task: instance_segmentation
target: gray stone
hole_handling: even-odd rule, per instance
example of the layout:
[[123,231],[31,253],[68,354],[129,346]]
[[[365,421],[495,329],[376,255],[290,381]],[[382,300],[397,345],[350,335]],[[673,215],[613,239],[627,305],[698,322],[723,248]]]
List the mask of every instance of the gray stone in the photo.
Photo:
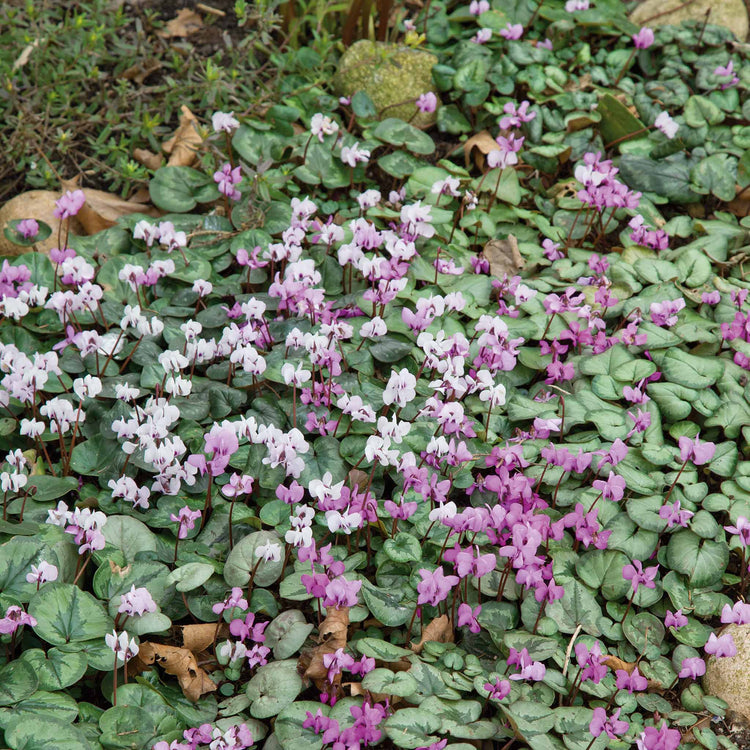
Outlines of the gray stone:
[[388,117],[400,118],[420,128],[430,127],[436,120],[436,113],[419,113],[414,102],[420,95],[431,91],[438,94],[431,76],[432,67],[438,62],[437,57],[425,51],[386,43],[361,40],[352,45],[342,57],[333,81],[335,90],[339,96],[351,96],[360,91],[367,92],[383,120]]
[[722,630],[722,634],[730,633],[737,649],[737,654],[733,657],[710,657],[707,662],[705,675],[703,679],[703,687],[705,692],[719,697],[727,703],[730,711],[738,719],[750,724],[750,625],[741,625],[729,624]]
[[706,16],[706,12],[710,7],[711,11],[709,18],[710,23],[728,28],[741,41],[745,41],[748,34],[748,12],[743,0],[695,0],[689,4],[681,0],[644,0],[633,12],[630,16],[631,21],[639,25],[646,25],[653,27],[670,24],[677,25],[685,20],[694,19],[702,22]]

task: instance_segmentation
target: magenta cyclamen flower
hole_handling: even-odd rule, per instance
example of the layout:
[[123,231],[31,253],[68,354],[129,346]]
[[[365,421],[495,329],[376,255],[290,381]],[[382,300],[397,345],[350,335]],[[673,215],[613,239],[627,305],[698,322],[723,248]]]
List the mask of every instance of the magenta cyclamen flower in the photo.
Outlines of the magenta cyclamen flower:
[[444,572],[442,567],[438,567],[435,571],[430,571],[424,568],[419,570],[422,581],[417,585],[418,597],[418,604],[429,604],[432,606],[436,606],[442,601],[446,599],[452,587],[459,583],[459,577],[454,575],[445,576]]
[[705,464],[711,461],[715,453],[716,447],[714,443],[708,441],[700,442],[697,434],[694,441],[685,436],[681,436],[678,441],[680,452],[680,457],[683,462],[690,460],[697,466]]
[[677,611],[673,613],[669,610],[667,610],[664,622],[665,627],[671,627],[678,628],[687,625],[688,621],[687,617],[682,612],[680,608]]
[[515,40],[520,39],[523,35],[524,30],[522,24],[512,24],[508,23],[505,28],[500,31],[500,35],[506,39],[511,40]]
[[0,634],[12,634],[20,627],[24,625],[28,625],[32,627],[36,626],[37,622],[35,618],[28,614],[20,607],[16,605],[10,605],[6,611],[4,617],[0,618]]
[[625,670],[616,670],[616,685],[617,689],[624,689],[631,693],[638,691],[643,691],[647,689],[648,685],[648,680],[640,674],[637,666],[630,674]]
[[192,530],[195,526],[195,521],[201,517],[201,512],[197,510],[193,511],[187,506],[182,507],[177,514],[170,514],[170,520],[179,524],[178,535],[178,539],[184,539],[188,536],[188,531]]
[[739,536],[740,544],[744,547],[750,546],[750,522],[745,516],[739,516],[735,526],[725,526],[724,529],[731,533]]
[[737,652],[736,646],[730,632],[717,637],[715,633],[711,633],[704,648],[705,652],[718,658],[735,656]]
[[481,611],[481,604],[473,609],[470,604],[464,602],[458,608],[457,627],[468,626],[471,633],[478,633],[481,631],[481,627],[477,620],[478,617]]
[[604,499],[611,500],[615,502],[619,502],[623,498],[626,485],[625,479],[621,476],[615,474],[614,472],[610,471],[607,480],[595,480],[592,484],[593,488],[601,492]]
[[617,709],[611,716],[607,716],[605,708],[598,707],[594,709],[592,721],[590,723],[589,728],[593,737],[599,737],[604,731],[610,739],[616,739],[617,736],[625,734],[629,728],[629,723],[623,720],[619,720],[620,708]]
[[241,167],[238,166],[233,169],[230,163],[225,163],[214,173],[213,178],[217,184],[219,192],[232,200],[236,201],[241,198],[241,193],[234,187],[242,180]]
[[681,670],[678,675],[679,678],[687,678],[696,679],[705,674],[706,668],[705,661],[699,657],[686,657],[681,664]]
[[722,610],[721,617],[721,622],[727,624],[732,623],[742,625],[750,623],[750,604],[738,600],[734,605],[725,604]]
[[436,109],[438,100],[436,95],[432,91],[421,94],[416,101],[416,105],[420,112],[425,113],[433,113]]
[[39,231],[39,226],[37,221],[33,219],[24,219],[17,224],[15,228],[18,233],[21,234],[24,239],[30,239],[36,236]]
[[632,38],[634,44],[637,49],[648,49],[654,42],[654,32],[648,27],[643,27]]
[[56,208],[54,209],[53,214],[58,219],[63,220],[76,215],[80,210],[86,199],[83,190],[76,190],[74,191],[66,191],[64,195],[55,203]]
[[681,738],[679,730],[669,729],[665,721],[659,729],[652,727],[646,727],[636,742],[638,750],[676,750],[680,746]]
[[633,590],[635,593],[641,584],[648,588],[655,588],[654,580],[658,571],[658,565],[649,567],[644,570],[641,561],[635,559],[632,564],[625,565],[623,568],[623,578],[631,581]]
[[507,697],[511,690],[511,683],[507,680],[501,680],[500,678],[496,678],[494,683],[488,682],[484,684],[484,689],[489,692],[489,698],[500,701]]

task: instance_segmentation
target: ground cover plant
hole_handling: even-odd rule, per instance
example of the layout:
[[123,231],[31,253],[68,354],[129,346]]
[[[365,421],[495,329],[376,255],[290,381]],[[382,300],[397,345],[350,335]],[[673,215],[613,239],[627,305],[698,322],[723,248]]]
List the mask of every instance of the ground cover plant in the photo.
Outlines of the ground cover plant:
[[377,113],[365,92],[343,99],[299,73],[280,80],[279,102],[257,118],[213,109],[203,115],[210,136],[198,167],[162,167],[148,183],[161,219],[134,215],[91,237],[68,236],[65,224],[84,207],[84,193],[70,190],[57,203],[58,247],[47,256],[32,251],[49,229],[31,217],[8,226],[6,236],[29,250],[1,265],[0,380],[3,516],[0,526],[0,730],[8,748],[418,748],[529,747],[540,749],[734,747],[722,730],[726,703],[702,690],[703,673],[742,647],[750,533],[748,284],[744,271],[750,221],[741,217],[750,176],[746,53],[727,30],[706,23],[650,29],[632,25],[617,2],[431,4],[397,29],[407,43],[436,53],[435,92],[409,92],[415,111],[438,111],[432,132]]

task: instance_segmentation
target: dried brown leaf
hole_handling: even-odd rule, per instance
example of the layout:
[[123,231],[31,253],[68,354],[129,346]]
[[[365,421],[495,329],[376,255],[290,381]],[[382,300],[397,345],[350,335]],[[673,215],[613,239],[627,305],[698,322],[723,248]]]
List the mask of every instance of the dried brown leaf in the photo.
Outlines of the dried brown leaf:
[[637,662],[626,662],[616,656],[610,655],[606,655],[601,658],[602,663],[609,667],[612,671],[623,670],[630,674],[633,672],[637,665]]
[[[323,657],[327,654],[333,653],[340,648],[345,648],[347,643],[347,634],[349,622],[349,607],[339,609],[329,609],[328,615],[320,625],[318,639],[318,644],[304,659],[300,656],[299,667],[305,677],[311,679],[322,693],[324,689],[327,677],[327,670],[323,663]],[[340,673],[337,678],[337,682],[340,683]]]
[[229,633],[229,625],[223,622],[218,628],[216,623],[201,623],[182,626],[181,631],[183,647],[196,654],[205,650],[213,644],[217,640],[226,638]]
[[178,647],[150,642],[142,642],[137,657],[144,665],[157,664],[168,674],[176,676],[184,695],[193,702],[197,702],[202,695],[216,690],[217,686],[203,669],[199,667],[194,654],[186,648]]
[[133,157],[136,161],[149,169],[155,170],[162,166],[164,160],[162,155],[154,153],[146,149],[137,149],[139,148],[133,150]]
[[129,574],[132,567],[129,565],[122,567],[114,563],[112,559],[110,559],[109,562],[111,572],[113,576],[117,576],[123,578]]
[[201,29],[203,25],[203,21],[200,15],[194,11],[188,8],[181,8],[178,13],[177,16],[166,23],[164,29],[157,33],[163,38],[183,38],[195,33]]
[[348,474],[347,478],[349,487],[352,489],[356,487],[360,492],[364,492],[369,483],[369,474],[358,469],[351,469]]
[[167,166],[190,166],[195,160],[199,149],[203,141],[197,129],[197,119],[186,105],[182,105],[179,124],[174,136],[162,144],[162,148],[170,157]]
[[422,630],[420,642],[416,644],[411,643],[411,649],[417,654],[421,653],[425,643],[430,642],[450,643],[454,641],[454,634],[453,627],[447,615],[443,614],[433,620]]
[[525,266],[525,262],[519,251],[517,239],[511,234],[505,239],[491,239],[484,245],[483,254],[490,264],[490,271],[492,275],[502,279],[506,273],[509,277],[514,275]]
[[151,75],[162,68],[162,64],[157,58],[149,58],[140,61],[123,71],[120,77],[125,80],[131,80],[140,85]]
[[13,73],[27,64],[34,49],[38,48],[40,41],[39,37],[26,46],[18,57],[14,62],[11,71]]
[[491,152],[500,148],[498,144],[488,131],[484,130],[476,134],[467,140],[464,144],[464,155],[466,168],[468,169],[471,161],[472,153],[475,163],[478,168],[483,169],[486,155]]

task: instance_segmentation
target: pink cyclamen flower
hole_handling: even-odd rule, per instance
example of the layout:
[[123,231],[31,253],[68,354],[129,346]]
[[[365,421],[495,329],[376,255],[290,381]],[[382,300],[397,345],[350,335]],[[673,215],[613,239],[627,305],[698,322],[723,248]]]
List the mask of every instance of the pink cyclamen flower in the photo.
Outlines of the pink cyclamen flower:
[[704,648],[705,652],[718,658],[729,657],[734,657],[737,653],[737,649],[733,639],[731,633],[726,633],[718,637],[715,633],[711,633]]
[[700,443],[698,434],[693,442],[688,436],[681,436],[678,441],[680,452],[680,457],[683,462],[690,460],[697,466],[709,463],[712,459],[715,453],[716,447],[714,443],[707,441]]
[[739,536],[740,544],[744,547],[750,546],[750,522],[745,516],[739,516],[735,526],[725,526],[724,529],[731,533]]
[[610,739],[616,739],[617,736],[625,734],[629,728],[629,722],[619,719],[621,708],[618,708],[611,716],[607,716],[605,708],[598,707],[594,709],[592,721],[590,723],[589,728],[593,737],[598,737],[605,732]]
[[664,622],[665,627],[671,627],[678,628],[687,625],[688,621],[687,617],[682,612],[680,608],[677,611],[673,613],[669,610],[667,610]]
[[434,92],[429,91],[420,95],[416,101],[416,105],[420,112],[425,113],[431,113],[435,111],[438,103],[437,97]]
[[652,727],[646,727],[636,742],[638,750],[677,750],[681,742],[681,736],[679,730],[669,729],[665,721],[660,728]]
[[436,606],[442,601],[446,599],[452,587],[458,584],[460,579],[455,575],[445,575],[442,567],[438,567],[434,572],[423,568],[418,571],[423,581],[417,584],[418,598],[418,604],[429,604],[432,606]]
[[654,42],[654,32],[648,27],[644,27],[639,30],[639,32],[632,37],[636,49],[648,49]]
[[24,239],[30,239],[36,236],[39,231],[39,226],[37,221],[33,219],[24,219],[17,224],[15,228],[18,233],[22,235]]
[[27,582],[40,584],[57,580],[58,576],[58,567],[45,561],[41,561],[38,567],[33,565],[31,567],[31,572],[27,574],[26,579]]
[[679,678],[687,678],[696,679],[705,674],[706,668],[705,661],[699,657],[686,657],[681,664],[681,670],[678,675]]
[[625,565],[622,572],[623,578],[631,581],[633,590],[635,593],[641,584],[648,588],[655,589],[655,584],[654,580],[658,572],[658,565],[649,567],[644,570],[641,561],[635,559],[632,564]]
[[64,195],[56,201],[53,215],[60,220],[66,219],[76,215],[80,210],[86,200],[84,192],[81,190],[66,191]]
[[489,28],[481,28],[471,39],[471,41],[477,44],[485,44],[491,39],[492,35],[492,30]]
[[738,600],[734,605],[725,604],[722,610],[721,617],[721,622],[727,624],[732,623],[742,625],[750,623],[750,604]]
[[248,602],[243,596],[243,590],[239,587],[233,587],[228,597],[223,601],[215,603],[212,607],[212,611],[216,614],[220,614],[225,611],[233,609],[236,607],[244,611],[248,608]]
[[501,680],[500,678],[496,678],[494,683],[488,682],[484,684],[484,689],[489,692],[489,698],[500,701],[507,697],[511,690],[511,683],[507,680]]
[[241,167],[238,166],[233,169],[230,163],[225,163],[214,173],[213,178],[217,185],[219,192],[235,202],[241,198],[241,192],[234,187],[242,181]]
[[721,296],[720,291],[716,290],[712,292],[703,292],[701,296],[701,302],[704,304],[714,305],[719,303],[721,300]]
[[511,40],[515,40],[519,39],[523,36],[524,30],[522,24],[512,24],[508,23],[505,28],[500,31],[500,35],[506,39]]
[[226,112],[217,111],[212,116],[212,126],[215,132],[219,132],[232,133],[240,124],[234,117],[234,112],[224,113]]
[[714,69],[714,75],[722,77],[730,77],[730,81],[722,83],[720,88],[723,90],[734,86],[740,81],[739,77],[734,70],[734,65],[731,59],[726,66],[719,66]]
[[490,3],[486,0],[472,0],[469,7],[469,11],[471,15],[478,16],[485,12],[490,11]]
[[481,627],[478,622],[477,619],[481,611],[481,604],[473,609],[471,607],[468,603],[464,602],[459,606],[458,610],[457,627],[468,626],[470,631],[474,633],[478,633],[481,631]]
[[586,10],[590,8],[590,0],[567,0],[565,6],[565,10],[569,13]]
[[636,666],[631,674],[624,670],[616,670],[616,685],[617,689],[625,689],[631,694],[636,691],[645,691],[648,686],[648,680],[640,674]]
[[156,612],[157,606],[148,590],[144,587],[137,587],[133,584],[130,591],[121,595],[121,600],[118,613],[123,613],[130,617],[135,616],[140,616],[146,613],[151,613]]
[[179,510],[177,515],[173,514],[170,514],[170,520],[179,523],[178,535],[178,539],[183,539],[187,537],[189,531],[195,527],[195,521],[201,517],[201,512],[197,510],[193,511],[187,506],[185,506]]
[[10,605],[6,611],[4,617],[0,618],[0,634],[13,634],[20,626],[27,625],[34,627],[37,625],[36,619],[32,616],[28,614],[20,607],[16,605]]

